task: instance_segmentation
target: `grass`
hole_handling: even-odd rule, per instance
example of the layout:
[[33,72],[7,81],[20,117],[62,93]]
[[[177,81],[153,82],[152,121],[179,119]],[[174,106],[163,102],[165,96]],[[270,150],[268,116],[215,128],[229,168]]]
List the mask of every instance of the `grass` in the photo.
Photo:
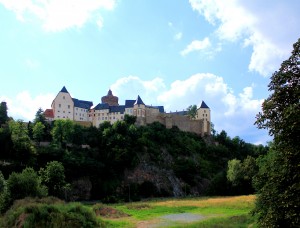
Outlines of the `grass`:
[[[248,196],[224,197],[203,198],[173,199],[154,199],[149,201],[119,204],[110,204],[108,205],[99,203],[93,204],[67,203],[54,198],[34,199],[27,199],[16,201],[9,211],[0,219],[0,226],[6,227],[10,227],[17,224],[20,226],[34,227],[36,225],[40,227],[51,225],[52,223],[52,227],[117,227],[123,228],[144,227],[155,224],[162,227],[171,227],[175,228],[184,227],[192,228],[201,227],[205,228],[214,227],[256,227],[255,220],[249,213],[254,206],[255,196],[252,195]],[[179,221],[175,222],[161,216],[170,215],[185,213],[200,215],[205,218],[199,221],[187,222]]]
[[[254,206],[255,196],[252,195],[248,196],[225,197],[203,198],[177,199],[170,199],[154,200],[143,202],[120,204],[113,204],[109,206],[130,216],[115,219],[106,217],[107,218],[101,218],[106,222],[109,227],[137,227],[139,223],[158,224],[164,221],[164,227],[250,227],[256,227],[254,218],[249,213]],[[180,213],[189,213],[203,215],[205,219],[197,222],[187,223],[167,221],[167,223],[160,217],[162,216],[172,214],[178,214]]]

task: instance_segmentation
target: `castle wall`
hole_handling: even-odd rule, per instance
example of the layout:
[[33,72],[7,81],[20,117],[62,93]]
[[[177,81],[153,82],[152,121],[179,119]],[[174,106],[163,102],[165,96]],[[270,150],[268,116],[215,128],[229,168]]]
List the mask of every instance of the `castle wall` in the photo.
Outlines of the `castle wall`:
[[173,126],[177,126],[180,130],[188,132],[192,132],[197,134],[204,135],[205,132],[203,120],[192,120],[187,116],[183,116],[174,114],[158,113],[154,113],[151,115],[147,115],[146,118],[137,118],[137,125],[143,125],[150,124],[154,122],[158,122],[166,126],[166,128],[172,128]]

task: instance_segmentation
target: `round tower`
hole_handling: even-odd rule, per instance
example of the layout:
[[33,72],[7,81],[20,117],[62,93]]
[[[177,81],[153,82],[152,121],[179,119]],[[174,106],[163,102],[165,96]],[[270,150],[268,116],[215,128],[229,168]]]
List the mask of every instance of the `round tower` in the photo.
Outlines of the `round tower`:
[[120,105],[118,103],[118,97],[113,95],[111,90],[109,88],[109,90],[106,96],[103,96],[101,99],[102,103],[106,103],[110,106],[116,106]]

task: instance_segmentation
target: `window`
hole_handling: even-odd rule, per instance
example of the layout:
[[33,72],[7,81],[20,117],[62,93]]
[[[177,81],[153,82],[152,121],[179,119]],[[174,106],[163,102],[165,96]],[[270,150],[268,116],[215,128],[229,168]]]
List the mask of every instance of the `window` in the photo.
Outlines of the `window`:
[[61,104],[59,104],[59,108],[61,108]]
[[75,109],[78,110],[78,108]]
[[204,110],[204,113],[206,113],[206,110]]
[[65,96],[63,96],[63,99],[65,99]]
[[107,120],[107,117],[105,117],[105,120]]
[[65,111],[62,112],[65,113]]
[[68,105],[68,109],[70,109],[70,105]]
[[104,120],[104,117],[102,117],[102,120]]

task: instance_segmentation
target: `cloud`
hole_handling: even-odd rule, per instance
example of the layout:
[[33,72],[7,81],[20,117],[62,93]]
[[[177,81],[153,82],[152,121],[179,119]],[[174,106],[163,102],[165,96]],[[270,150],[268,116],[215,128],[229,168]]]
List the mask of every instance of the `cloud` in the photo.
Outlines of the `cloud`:
[[210,41],[208,37],[207,37],[202,40],[195,40],[193,41],[182,51],[179,53],[183,56],[187,56],[186,55],[192,52],[197,51],[203,50],[209,48],[211,45]]
[[56,95],[52,94],[42,94],[35,97],[32,97],[28,91],[22,91],[14,97],[1,96],[0,101],[5,101],[7,102],[8,110],[8,115],[14,118],[15,119],[20,119],[26,121],[31,121],[34,119],[36,112],[39,108],[45,109],[50,108],[52,102]]
[[177,40],[181,40],[182,36],[183,36],[182,32],[178,32],[180,33],[175,34],[174,39]]
[[[101,9],[109,10],[113,10],[116,4],[115,0],[71,0],[73,1],[65,0],[42,0],[38,1],[32,0],[21,1],[15,0],[0,0],[0,2],[8,9],[14,12],[18,20],[23,21],[31,20],[33,18],[37,18],[42,21],[43,27],[46,31],[56,32],[64,30],[68,28],[76,27],[80,28],[88,21],[94,18],[94,14]],[[99,27],[99,18],[98,19],[97,23]]]
[[220,40],[225,40],[235,42],[240,42],[253,47],[253,51],[249,65],[249,70],[256,71],[262,75],[266,76],[278,69],[282,61],[286,59],[290,54],[292,48],[292,44],[299,38],[300,24],[298,23],[300,19],[300,14],[297,12],[300,7],[300,2],[296,0],[286,1],[275,0],[263,2],[259,0],[248,1],[234,0],[225,1],[211,0],[189,0],[193,10],[198,11],[211,24],[217,27],[215,33]]
[[[153,80],[145,81],[136,76],[130,76],[119,79],[111,86],[113,93],[124,99],[135,99],[139,94],[146,105],[164,105],[166,112],[186,110],[189,105],[193,104],[200,105],[203,99],[211,109],[212,113],[212,120],[218,133],[224,129],[231,137],[238,136],[246,140],[254,143],[261,142],[265,142],[270,139],[265,131],[259,130],[254,126],[255,118],[256,114],[261,110],[261,106],[263,99],[253,99],[254,88],[252,85],[244,88],[240,93],[236,94],[224,81],[222,77],[207,73],[199,73],[189,77],[184,80],[177,80],[168,85],[160,78],[154,78]],[[118,103],[122,104],[124,100]]]
[[131,99],[135,100],[137,97],[137,95],[139,95],[144,99],[146,100],[148,104],[154,104],[152,105],[158,104],[157,97],[161,92],[165,90],[165,85],[163,79],[157,77],[151,80],[147,81],[145,81],[136,76],[127,76],[129,77],[124,77],[117,80],[111,87],[113,93],[117,95],[120,99],[123,99],[121,102],[118,103],[124,102],[124,98],[125,99]]
[[40,64],[39,63],[37,60],[28,58],[28,59],[25,60],[25,64],[28,68],[33,69],[34,69],[38,68]]

